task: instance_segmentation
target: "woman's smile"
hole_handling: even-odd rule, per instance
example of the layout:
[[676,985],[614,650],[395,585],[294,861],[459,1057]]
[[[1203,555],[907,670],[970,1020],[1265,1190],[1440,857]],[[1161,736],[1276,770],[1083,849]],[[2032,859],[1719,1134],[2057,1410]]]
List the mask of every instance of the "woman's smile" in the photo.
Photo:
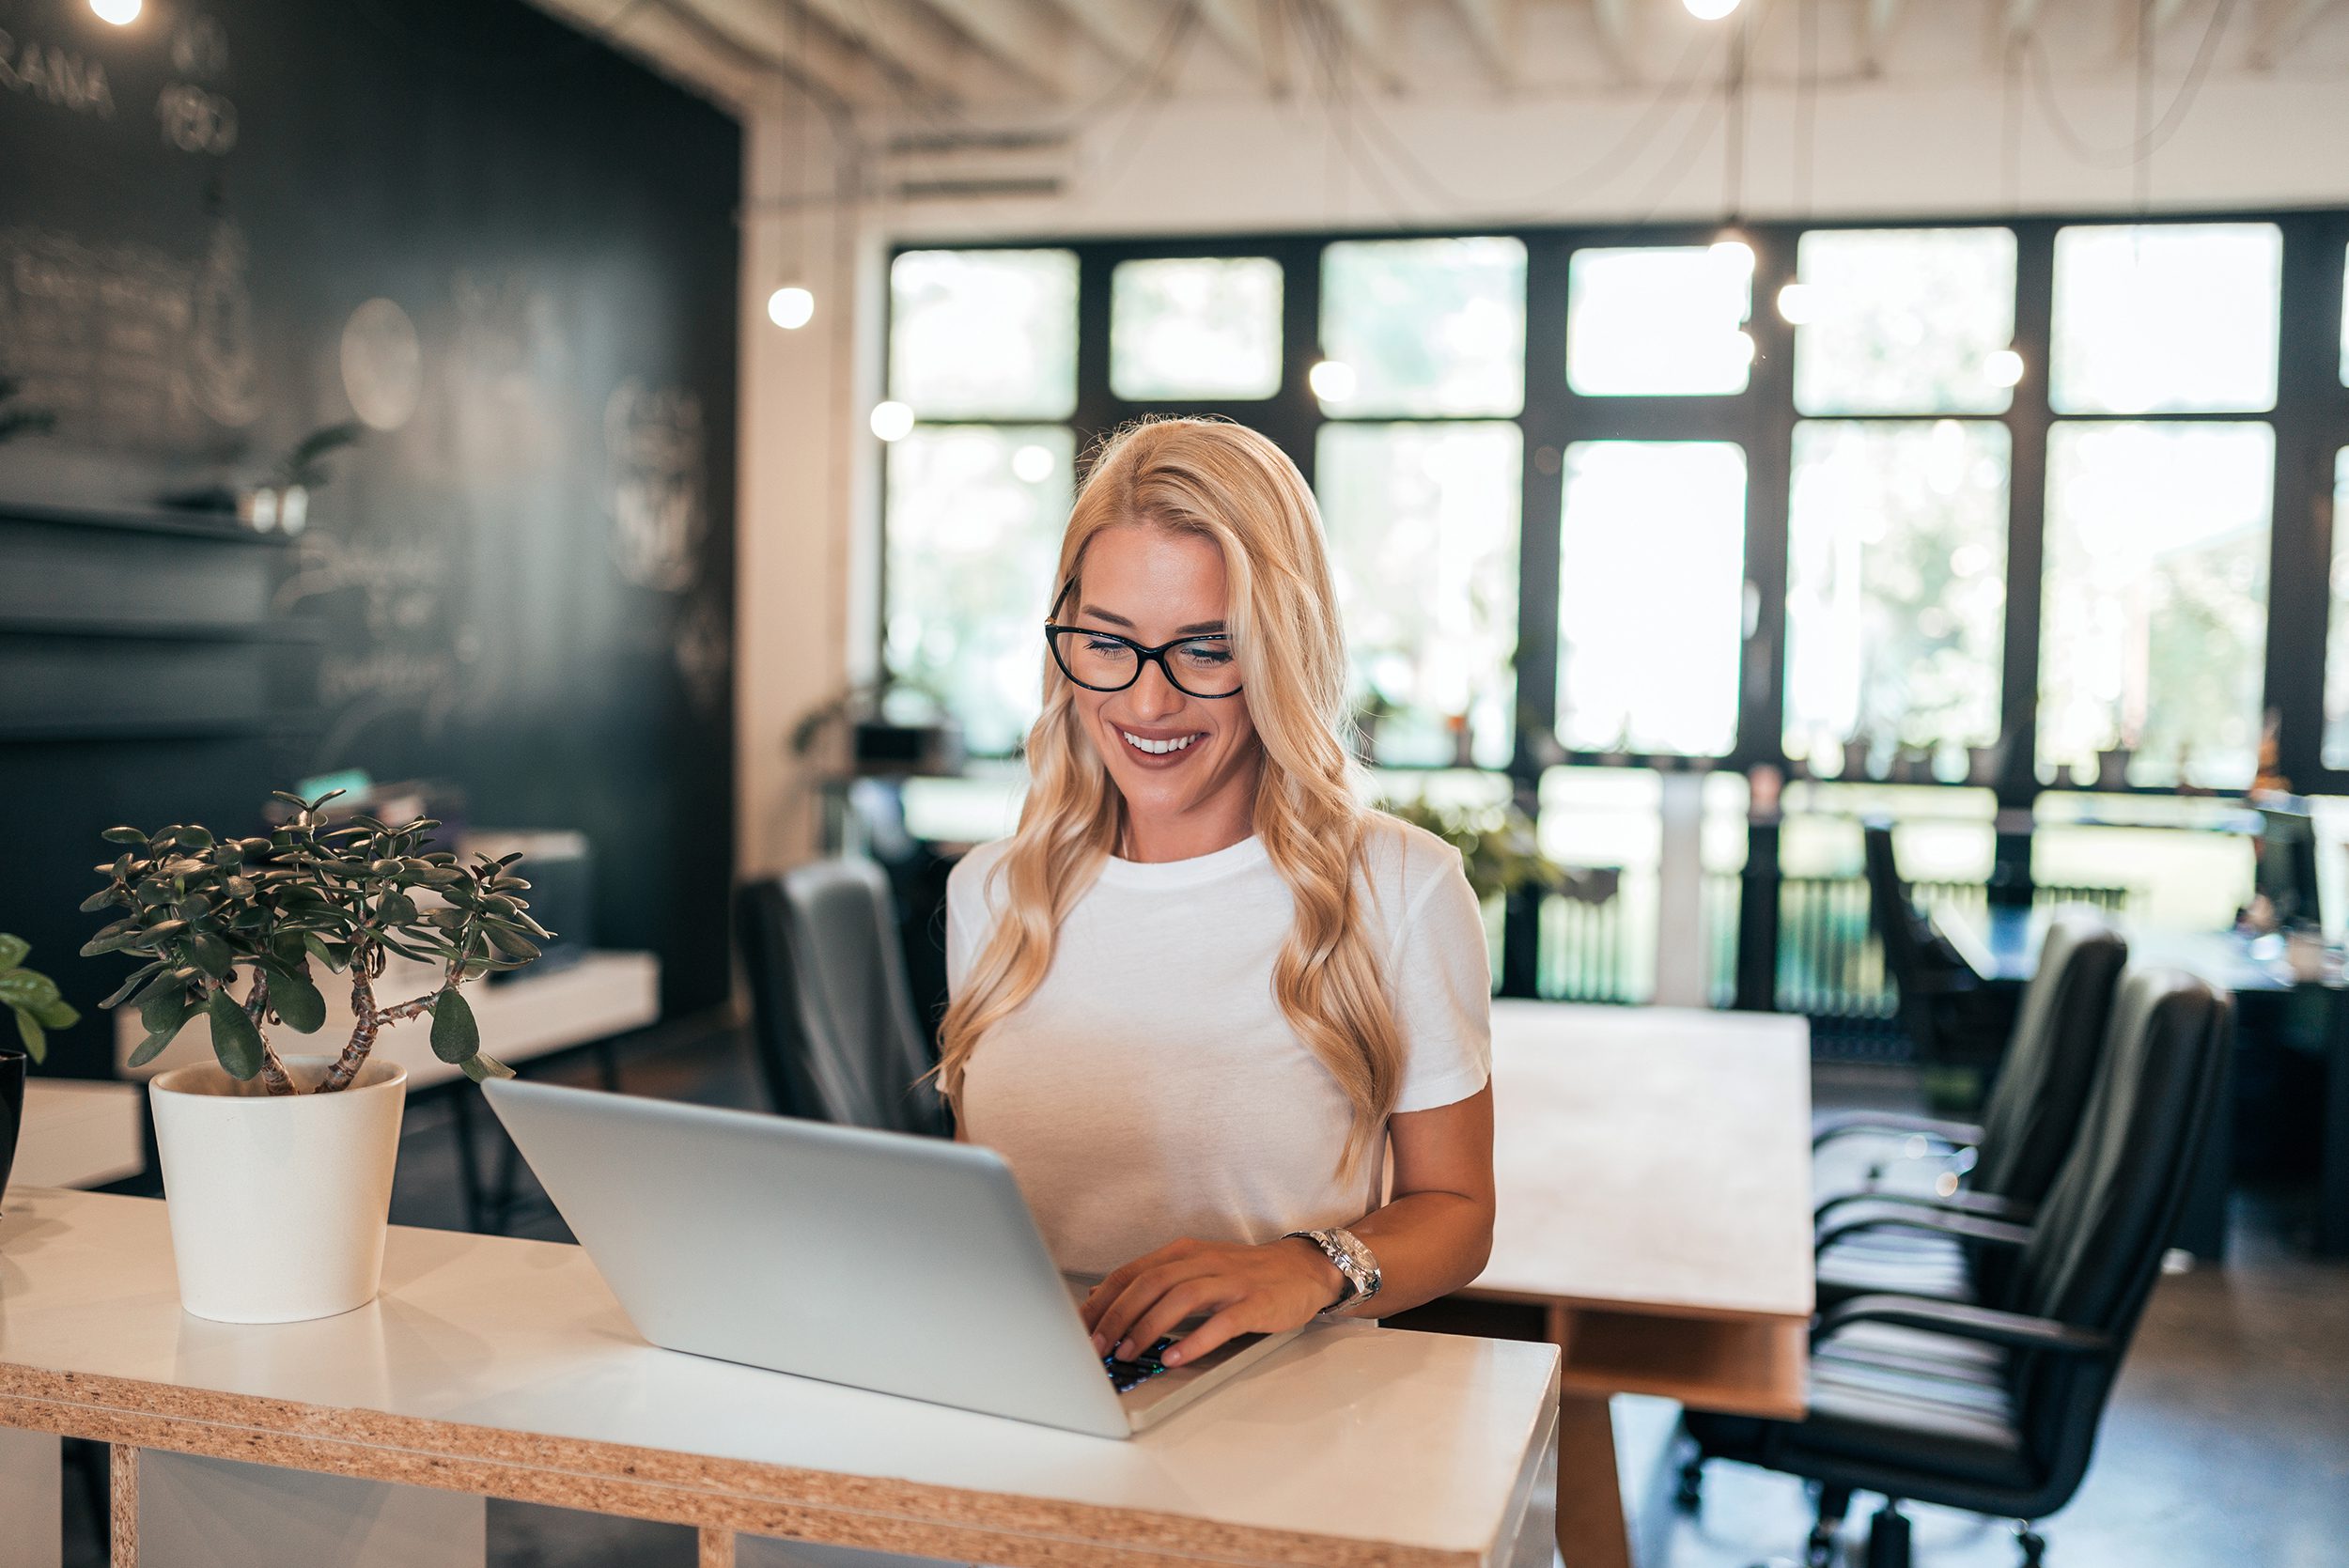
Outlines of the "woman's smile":
[[1197,729],[1117,724],[1112,722],[1112,727],[1134,755],[1132,760],[1135,765],[1157,769],[1177,767],[1206,748],[1200,743],[1207,738],[1206,732]]

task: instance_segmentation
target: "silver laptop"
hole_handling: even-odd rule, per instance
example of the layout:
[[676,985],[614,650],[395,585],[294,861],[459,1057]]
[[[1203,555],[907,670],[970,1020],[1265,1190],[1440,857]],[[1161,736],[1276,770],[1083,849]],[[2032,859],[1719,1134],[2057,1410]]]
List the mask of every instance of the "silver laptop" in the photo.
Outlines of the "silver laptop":
[[1095,1353],[1076,1308],[1089,1283],[1058,1274],[1004,1160],[988,1149],[938,1140],[515,1080],[489,1080],[483,1089],[509,1134],[638,1331],[663,1348],[1097,1435],[1122,1437],[1151,1425],[1273,1351],[1291,1334],[1240,1337],[1191,1366],[1106,1362]]

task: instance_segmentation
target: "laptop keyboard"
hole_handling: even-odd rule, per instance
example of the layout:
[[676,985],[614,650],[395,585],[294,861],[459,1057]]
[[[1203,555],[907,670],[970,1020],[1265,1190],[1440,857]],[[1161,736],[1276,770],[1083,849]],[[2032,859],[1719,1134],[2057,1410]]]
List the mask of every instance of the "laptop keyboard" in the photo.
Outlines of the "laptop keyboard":
[[1173,1336],[1161,1339],[1129,1361],[1118,1360],[1110,1356],[1103,1356],[1103,1364],[1116,1393],[1122,1394],[1134,1389],[1149,1379],[1168,1370],[1159,1358],[1174,1343]]

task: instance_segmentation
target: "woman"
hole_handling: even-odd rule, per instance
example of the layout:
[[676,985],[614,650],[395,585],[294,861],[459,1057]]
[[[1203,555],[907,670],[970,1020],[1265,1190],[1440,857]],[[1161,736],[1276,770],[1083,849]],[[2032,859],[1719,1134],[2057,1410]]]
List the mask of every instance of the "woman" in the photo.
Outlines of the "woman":
[[1061,550],[1042,713],[1028,739],[1031,786],[1014,836],[972,852],[951,877],[948,902],[949,1008],[942,1022],[940,1079],[964,1137],[1006,1156],[1062,1269],[1106,1276],[1082,1307],[1097,1350],[1131,1360],[1194,1316],[1206,1319],[1162,1355],[1178,1366],[1242,1333],[1293,1329],[1328,1310],[1381,1316],[1466,1285],[1487,1258],[1493,1215],[1487,941],[1457,853],[1438,838],[1357,804],[1347,747],[1344,643],[1312,494],[1288,458],[1266,438],[1231,424],[1173,419],[1132,427],[1101,449],[1075,504]]

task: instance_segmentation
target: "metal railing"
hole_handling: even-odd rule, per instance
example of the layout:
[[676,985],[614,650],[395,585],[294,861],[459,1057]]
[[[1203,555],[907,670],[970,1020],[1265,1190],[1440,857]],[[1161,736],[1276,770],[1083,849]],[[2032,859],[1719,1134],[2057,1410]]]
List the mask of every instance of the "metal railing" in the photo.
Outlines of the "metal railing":
[[[1856,1023],[1891,1020],[1898,1009],[1871,921],[1868,886],[1863,877],[1783,877],[1779,884],[1780,926],[1775,966],[1775,1002],[1780,1011]],[[1628,1003],[1646,1000],[1653,979],[1646,971],[1647,944],[1627,939],[1623,898],[1594,904],[1555,897],[1544,899],[1539,915],[1537,994],[1552,1000]],[[1701,897],[1701,939],[1705,948],[1707,987],[1714,1006],[1728,1006],[1735,988],[1740,878],[1735,872],[1707,875]],[[1981,922],[1988,908],[1987,890],[1977,882],[1912,882],[1912,896],[1923,909],[1950,908]],[[2123,915],[2132,893],[2126,888],[2042,885],[2034,891],[2035,907],[2084,903]]]

